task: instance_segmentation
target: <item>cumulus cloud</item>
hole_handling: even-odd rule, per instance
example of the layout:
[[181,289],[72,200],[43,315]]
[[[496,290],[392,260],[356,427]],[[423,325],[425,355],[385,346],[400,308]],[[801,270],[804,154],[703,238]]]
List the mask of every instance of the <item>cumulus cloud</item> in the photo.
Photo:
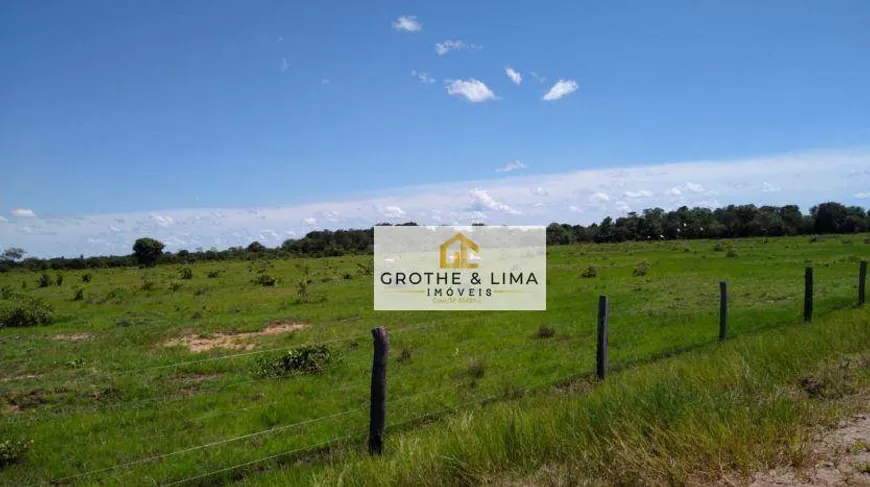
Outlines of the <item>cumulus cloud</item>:
[[378,210],[381,215],[387,218],[395,219],[403,217],[406,214],[404,210],[398,206],[392,205],[383,207]]
[[704,187],[700,184],[695,183],[691,182],[687,182],[684,186],[685,189],[689,191],[697,193],[702,192],[704,191]]
[[574,92],[578,89],[577,83],[573,80],[565,80],[561,79],[557,81],[543,97],[542,99],[546,101],[554,101],[559,99]]
[[515,70],[510,67],[505,67],[505,75],[514,83],[519,85],[522,81],[522,74]]
[[673,196],[680,196],[686,193],[701,193],[705,191],[703,185],[697,183],[691,182],[686,182],[686,183],[672,187],[665,193]]
[[403,15],[398,18],[392,25],[394,29],[398,31],[411,32],[417,32],[421,31],[423,27],[421,22],[418,21],[416,16],[410,15]]
[[161,227],[168,227],[174,223],[174,219],[170,216],[151,214],[149,216],[152,221]]
[[599,203],[605,203],[609,201],[610,200],[609,196],[605,193],[601,192],[597,192],[595,193],[589,197],[590,202]]
[[623,193],[624,197],[632,199],[643,198],[649,198],[655,195],[652,192],[644,189],[637,191],[627,191]]
[[452,40],[447,40],[442,43],[435,43],[435,52],[440,56],[442,56],[453,50],[461,49],[465,47],[464,42],[460,40],[456,41]]
[[532,194],[538,196],[546,196],[550,193],[544,188],[539,186],[538,187],[532,188],[531,191]]
[[446,89],[449,95],[463,97],[467,100],[473,103],[478,103],[497,98],[495,94],[485,83],[473,78],[466,80],[452,80],[448,85]]
[[673,196],[678,196],[682,195],[682,191],[677,187],[673,187],[669,189],[668,189],[666,193]]
[[502,212],[510,214],[520,214],[517,210],[508,205],[496,200],[485,190],[479,188],[475,188],[469,191],[469,195],[471,202],[468,207],[469,211],[478,211],[482,212],[488,210]]
[[[246,246],[272,228],[279,236],[303,235],[313,229],[366,228],[385,219],[381,211],[393,206],[402,210],[400,217],[423,224],[468,224],[486,219],[487,224],[546,225],[553,221],[588,225],[607,216],[617,216],[629,206],[636,211],[659,206],[669,211],[680,206],[743,204],[798,204],[805,213],[814,204],[825,201],[841,201],[846,204],[866,202],[870,195],[870,150],[841,150],[796,153],[731,160],[695,161],[617,168],[587,169],[550,174],[526,174],[509,178],[495,176],[489,179],[397,188],[363,194],[349,194],[341,199],[316,201],[304,204],[262,208],[186,208],[148,212],[98,214],[27,219],[10,217],[8,222],[0,224],[0,240],[7,246],[23,247],[32,256],[129,254],[134,240],[146,234],[167,244],[169,252],[182,248]],[[683,189],[677,197],[668,194],[669,189],[685,188],[687,180],[705,189],[702,193]],[[763,193],[762,181],[775,181],[783,187],[779,193]],[[648,190],[652,196],[629,197],[626,193],[639,194]],[[606,199],[589,200],[595,193],[606,195]],[[163,227],[151,215],[163,217]],[[169,242],[185,242],[175,247]]]
[[434,83],[437,81],[427,73],[423,72],[419,72],[415,70],[411,70],[411,75],[418,79],[420,82],[429,84]]
[[762,186],[762,191],[765,192],[778,192],[782,189],[780,187],[772,184],[765,181]]
[[583,211],[584,210],[580,207],[575,205],[569,205],[569,211],[576,213],[582,213]]
[[498,172],[511,172],[513,171],[528,168],[525,164],[518,160],[507,164],[503,167],[495,170]]
[[27,218],[31,218],[36,216],[33,210],[29,209],[23,209],[20,208],[16,209],[12,209],[11,212],[13,216]]

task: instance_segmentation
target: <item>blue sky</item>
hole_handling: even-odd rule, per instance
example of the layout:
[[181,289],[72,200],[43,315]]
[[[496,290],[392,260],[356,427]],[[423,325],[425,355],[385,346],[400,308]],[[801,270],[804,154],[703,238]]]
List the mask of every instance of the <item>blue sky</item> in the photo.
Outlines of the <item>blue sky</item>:
[[192,1],[171,2],[9,0],[0,4],[0,244],[21,246],[34,255],[128,253],[134,239],[147,234],[163,238],[172,249],[246,244],[256,238],[271,246],[312,229],[370,225],[378,221],[545,224],[554,220],[584,223],[656,205],[796,202],[805,206],[829,199],[870,206],[870,3],[862,0],[802,1],[427,2],[415,1]]

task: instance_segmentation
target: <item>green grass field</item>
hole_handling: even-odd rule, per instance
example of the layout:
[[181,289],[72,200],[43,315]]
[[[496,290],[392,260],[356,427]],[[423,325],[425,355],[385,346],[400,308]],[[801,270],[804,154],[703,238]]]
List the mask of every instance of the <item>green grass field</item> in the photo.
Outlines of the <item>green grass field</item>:
[[[550,402],[545,392],[594,371],[596,306],[599,294],[610,297],[610,364],[619,373],[606,384],[617,389],[621,376],[663,358],[670,350],[691,350],[691,361],[715,352],[719,365],[728,363],[727,348],[717,349],[719,280],[730,282],[730,333],[735,337],[794,335],[789,343],[803,343],[794,352],[812,356],[812,337],[802,330],[804,267],[812,265],[815,275],[815,325],[838,313],[849,313],[849,327],[867,316],[866,310],[848,311],[856,302],[858,261],[870,257],[867,235],[724,240],[725,252],[714,240],[552,247],[548,257],[548,308],[546,312],[373,312],[371,276],[364,271],[372,257],[193,264],[193,279],[179,280],[181,267],[65,272],[63,285],[37,288],[38,273],[0,273],[0,285],[46,299],[59,313],[56,323],[36,328],[0,328],[0,409],[3,419],[0,439],[34,441],[20,461],[0,468],[0,484],[26,485],[50,482],[78,485],[160,485],[176,482],[210,484],[240,480],[253,485],[323,482],[329,486],[344,478],[347,483],[426,484],[481,483],[495,472],[517,465],[516,449],[506,448],[503,430],[519,399],[550,428],[563,428],[601,413],[589,402],[573,417],[541,419]],[[380,324],[389,328],[391,344],[388,383],[389,452],[380,463],[361,455],[368,425],[368,392],[372,353],[370,329]],[[275,379],[256,375],[257,361],[303,344],[326,343],[340,353],[341,361],[323,372]],[[426,415],[446,411],[462,417],[474,406],[480,413],[468,428],[491,440],[461,443],[456,422],[424,428]],[[461,455],[467,469],[442,459],[426,470],[425,452],[470,447],[478,449]],[[182,341],[195,336],[228,344],[227,334],[243,334],[230,348],[218,347],[194,353]],[[560,461],[556,442],[528,441],[538,462]],[[260,267],[280,281],[274,288],[252,283]],[[699,390],[700,375],[683,387],[671,384],[680,395]],[[298,297],[298,285],[307,267],[310,282],[306,299]],[[341,445],[328,455],[309,448],[336,441]],[[283,333],[255,334],[279,325],[303,327]],[[646,276],[634,276],[635,267],[644,260],[650,264]],[[592,461],[598,456],[587,437],[588,455],[567,449]],[[580,277],[589,265],[597,267],[596,278]],[[540,326],[553,327],[554,336],[537,336]],[[74,300],[76,285],[84,288],[83,300]],[[857,333],[846,325],[828,332]],[[536,464],[528,463],[517,471],[530,473]],[[390,447],[409,454],[391,458]],[[492,411],[475,406],[493,400]],[[90,283],[81,282],[84,272],[94,274]],[[602,462],[599,475],[610,479]],[[287,461],[301,454],[301,465]],[[258,462],[288,452],[296,454]]]

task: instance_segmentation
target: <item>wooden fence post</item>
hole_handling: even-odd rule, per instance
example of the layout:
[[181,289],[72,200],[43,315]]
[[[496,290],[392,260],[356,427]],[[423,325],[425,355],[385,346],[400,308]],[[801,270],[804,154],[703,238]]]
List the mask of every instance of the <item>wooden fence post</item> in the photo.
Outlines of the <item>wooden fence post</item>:
[[805,270],[805,285],[804,308],[804,321],[808,322],[812,320],[813,310],[813,268],[808,266]]
[[720,310],[719,333],[719,341],[721,342],[725,340],[727,336],[727,304],[728,298],[727,281],[720,281]]
[[374,348],[371,382],[370,411],[370,426],[368,446],[369,453],[373,455],[382,453],[386,418],[386,368],[388,359],[389,341],[386,328],[381,325],[371,330]]
[[608,299],[606,296],[599,296],[598,306],[597,327],[597,343],[596,366],[596,374],[598,379],[605,379],[608,366],[608,316],[609,312]]
[[858,302],[859,306],[864,305],[866,301],[866,297],[865,293],[866,287],[867,261],[863,259],[860,263],[859,268],[858,296]]

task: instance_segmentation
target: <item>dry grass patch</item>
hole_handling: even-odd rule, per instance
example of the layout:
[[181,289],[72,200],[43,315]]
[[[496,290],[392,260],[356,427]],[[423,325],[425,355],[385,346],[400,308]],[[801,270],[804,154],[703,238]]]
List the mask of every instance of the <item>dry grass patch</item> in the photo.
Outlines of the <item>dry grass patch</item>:
[[249,340],[263,336],[273,336],[297,331],[307,328],[311,324],[298,322],[272,322],[262,330],[257,332],[223,333],[217,332],[206,337],[201,335],[188,335],[166,341],[163,346],[170,347],[183,346],[188,348],[193,353],[201,353],[217,348],[241,350],[253,350],[257,344]]
[[82,332],[80,333],[75,333],[59,334],[52,336],[52,339],[62,341],[83,341],[91,339],[92,335],[89,333]]

